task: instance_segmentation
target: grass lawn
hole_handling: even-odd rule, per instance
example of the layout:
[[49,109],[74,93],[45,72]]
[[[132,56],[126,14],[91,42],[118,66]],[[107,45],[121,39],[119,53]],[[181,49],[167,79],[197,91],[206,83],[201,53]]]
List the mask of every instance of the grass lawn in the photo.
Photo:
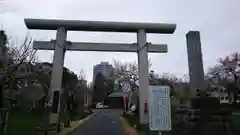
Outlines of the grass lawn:
[[[239,132],[240,134],[240,129],[238,128],[240,125],[240,113],[234,113],[231,117],[232,122],[233,122],[234,128],[238,134]],[[125,117],[130,125],[133,126],[137,124],[138,118],[140,116],[127,116]],[[147,128],[143,129],[140,129],[144,132],[148,132],[148,135],[158,135],[158,132],[147,131]],[[161,134],[166,135],[171,135],[174,133],[170,132],[164,132]],[[174,118],[172,116],[172,122],[173,126],[172,124],[173,127],[175,123],[176,123]]]
[[[136,127],[139,120],[139,116],[133,115],[135,116],[125,116],[126,119],[129,125],[131,125],[133,128],[136,124]],[[137,132],[144,132],[148,134],[146,135],[158,135],[158,132],[149,131],[147,126],[143,128],[141,127],[139,131]]]
[[233,113],[233,115],[231,117],[234,127],[234,128],[238,134],[239,132],[240,134],[240,128],[239,130],[240,122],[240,113]]
[[[10,114],[8,124],[7,131],[6,135],[32,135],[36,134],[36,129],[37,125],[43,123],[43,118],[37,116],[32,113],[22,110],[18,109],[18,110],[11,111]],[[89,115],[90,114],[84,113],[75,113],[73,114],[69,114],[71,115],[70,120],[73,121],[79,120]],[[63,113],[61,113],[60,116],[60,120],[63,121],[64,121],[64,117],[65,117]]]
[[72,116],[70,118],[71,121],[77,121],[82,119],[88,116],[89,114],[90,113],[83,112],[76,114],[72,114]]
[[35,116],[31,113],[29,113],[25,111],[21,110],[16,110],[18,111],[12,111],[9,117],[8,125],[7,130],[7,131],[6,135],[34,135],[36,130],[37,125],[41,122],[41,120],[40,118]]

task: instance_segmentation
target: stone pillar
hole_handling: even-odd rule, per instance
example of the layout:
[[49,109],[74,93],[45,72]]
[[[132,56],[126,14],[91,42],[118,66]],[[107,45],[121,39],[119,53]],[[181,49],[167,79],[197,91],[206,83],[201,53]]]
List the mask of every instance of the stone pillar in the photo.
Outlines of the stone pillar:
[[191,92],[192,96],[196,96],[196,89],[204,90],[205,88],[204,73],[202,56],[201,45],[200,36],[200,32],[198,31],[189,31],[186,35],[187,46],[188,60],[189,71],[190,83]]
[[148,67],[148,54],[147,45],[146,34],[145,30],[139,30],[137,34],[137,41],[139,49],[138,52],[138,60],[139,84],[139,106],[140,120],[140,124],[148,124],[148,114],[144,113],[144,106],[148,101],[149,87],[148,72],[149,74]]
[[50,99],[51,97],[50,101],[52,101],[52,109],[50,115],[50,124],[56,124],[58,121],[60,109],[60,98],[62,87],[63,66],[64,64],[65,46],[67,35],[67,31],[64,29],[66,28],[59,28],[57,31],[55,47],[54,53],[53,60],[51,79],[51,84],[50,88],[51,90],[49,94]]

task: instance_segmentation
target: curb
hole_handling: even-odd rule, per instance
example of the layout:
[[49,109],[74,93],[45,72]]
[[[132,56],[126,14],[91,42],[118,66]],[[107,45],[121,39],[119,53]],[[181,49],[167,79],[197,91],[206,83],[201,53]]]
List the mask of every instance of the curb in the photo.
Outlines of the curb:
[[71,122],[70,126],[71,124],[71,127],[69,128],[64,128],[67,130],[64,130],[58,134],[55,135],[69,135],[75,131],[79,126],[83,124],[87,121],[93,116],[94,116],[94,113],[78,121],[75,121]]
[[231,113],[234,115],[240,115],[240,113],[238,112],[236,113]]
[[138,131],[135,129],[130,125],[128,123],[126,119],[122,117],[120,117],[120,119],[123,131],[124,131],[124,135],[139,135]]

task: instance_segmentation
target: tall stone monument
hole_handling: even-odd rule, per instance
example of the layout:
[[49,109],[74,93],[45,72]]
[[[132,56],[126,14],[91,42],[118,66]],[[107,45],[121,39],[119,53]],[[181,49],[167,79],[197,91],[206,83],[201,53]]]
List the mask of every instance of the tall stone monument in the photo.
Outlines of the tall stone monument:
[[205,89],[204,74],[203,64],[201,47],[200,34],[200,32],[198,31],[189,31],[186,35],[187,46],[188,60],[189,71],[190,83],[191,92],[192,96],[196,96],[196,90],[198,89],[202,90]]

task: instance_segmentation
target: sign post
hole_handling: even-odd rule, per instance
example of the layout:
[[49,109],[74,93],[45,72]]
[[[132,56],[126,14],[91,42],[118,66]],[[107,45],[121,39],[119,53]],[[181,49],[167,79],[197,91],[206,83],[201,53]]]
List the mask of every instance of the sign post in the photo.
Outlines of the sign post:
[[170,94],[170,90],[169,86],[149,86],[149,103],[148,101],[149,107],[149,129],[152,131],[159,131],[159,135],[161,135],[161,131],[170,131],[172,127],[171,126],[171,113]]

